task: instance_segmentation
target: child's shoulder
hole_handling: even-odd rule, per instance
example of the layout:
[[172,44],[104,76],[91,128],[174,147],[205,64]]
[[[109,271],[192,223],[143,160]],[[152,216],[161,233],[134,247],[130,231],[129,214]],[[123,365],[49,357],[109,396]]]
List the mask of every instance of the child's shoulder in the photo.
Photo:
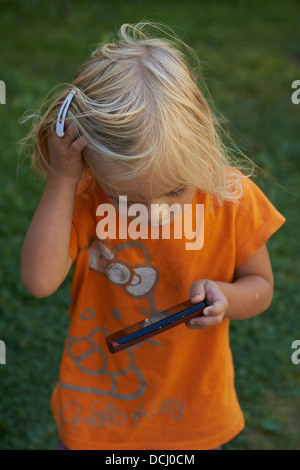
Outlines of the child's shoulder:
[[84,173],[79,183],[78,184],[76,194],[76,201],[87,204],[91,203],[95,198],[98,198],[101,193],[101,189],[95,178],[93,178],[90,174],[86,173]]
[[267,199],[266,195],[260,187],[258,180],[254,174],[249,176],[244,174],[238,169],[234,169],[234,173],[238,184],[240,188],[240,195],[237,199],[237,205],[239,206],[243,203],[249,201],[253,201],[251,202],[259,204],[262,199]]
[[244,174],[238,169],[234,169],[233,172],[237,179],[237,183],[240,187],[240,196],[234,203],[236,217],[245,223],[244,227],[251,224],[255,220],[263,222],[268,218],[280,219],[281,221],[284,219],[273,204],[268,195],[263,189],[263,181],[255,174],[248,176]]
[[77,187],[75,202],[74,207],[74,212],[83,216],[87,216],[91,213],[95,213],[101,199],[102,192],[100,186],[94,178],[88,174],[84,174]]
[[232,183],[232,187],[236,189],[236,197],[233,201],[238,207],[245,202],[250,200],[254,203],[255,201],[259,204],[262,199],[267,199],[267,196],[261,187],[263,186],[263,182],[254,171],[248,175],[243,173],[240,169],[231,167],[230,166],[228,175],[229,179]]
[[240,169],[233,167],[226,167],[226,177],[225,181],[226,191],[224,191],[225,197],[221,201],[217,194],[213,195],[212,197],[208,197],[209,203],[211,203],[216,210],[237,210],[237,208],[241,206],[250,199],[255,200],[262,192],[253,180],[253,175],[245,175]]

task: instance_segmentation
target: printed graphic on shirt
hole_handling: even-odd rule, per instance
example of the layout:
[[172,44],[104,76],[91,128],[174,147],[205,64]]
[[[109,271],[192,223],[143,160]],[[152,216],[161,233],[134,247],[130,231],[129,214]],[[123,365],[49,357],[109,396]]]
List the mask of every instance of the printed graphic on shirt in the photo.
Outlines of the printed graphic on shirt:
[[[68,336],[66,344],[66,354],[71,359],[78,370],[83,374],[102,377],[97,383],[97,388],[93,387],[88,387],[76,384],[69,384],[60,382],[61,387],[85,393],[92,393],[99,396],[109,396],[125,400],[135,399],[141,396],[145,390],[146,384],[143,374],[135,365],[135,358],[132,350],[124,351],[128,358],[124,367],[120,370],[116,370],[112,357],[105,347],[105,337],[110,333],[102,327],[98,326],[91,329],[87,336],[77,337]],[[81,313],[80,318],[81,321],[88,321],[93,319],[97,313],[91,309],[88,309]],[[124,389],[122,382],[125,380],[128,385],[126,393]]]
[[[122,287],[127,294],[135,298],[148,298],[150,308],[147,310],[140,310],[140,314],[151,315],[161,312],[156,306],[154,293],[159,281],[159,271],[157,267],[152,264],[150,254],[146,246],[141,241],[127,241],[114,247],[108,240],[103,240],[99,241],[98,237],[93,237],[89,242],[89,268],[103,276],[108,278],[111,283]],[[145,262],[132,265],[119,258],[118,253],[123,252],[130,254],[131,248],[138,249],[142,254]],[[117,309],[113,309],[112,314],[117,313],[116,319],[120,319],[120,312],[116,312]]]
[[[127,293],[132,296],[137,298],[147,296],[149,293],[154,291],[158,281],[158,269],[148,261],[149,256],[148,251],[143,243],[136,241],[132,241],[126,242],[114,247],[107,241],[101,241],[94,239],[90,245],[89,252],[89,267],[98,273],[106,276],[113,284],[122,286]],[[145,256],[145,263],[131,266],[124,261],[118,258],[118,252],[128,249],[134,247],[140,248]]]
[[[83,374],[101,376],[97,388],[59,382],[63,388],[79,391],[83,393],[94,393],[95,395],[108,396],[125,400],[130,400],[138,398],[142,395],[146,387],[146,383],[143,374],[135,364],[134,349],[139,348],[142,344],[136,345],[123,352],[128,355],[128,362],[125,368],[115,370],[114,361],[105,344],[104,337],[112,333],[100,326],[90,328],[88,335],[80,337],[73,337],[69,335],[66,344],[66,354]],[[141,314],[152,315],[160,311],[156,309],[154,292],[159,280],[158,270],[151,262],[150,254],[145,246],[139,241],[128,241],[115,247],[106,240],[104,241],[94,237],[89,242],[89,268],[107,278],[113,284],[119,286],[129,295],[136,298],[149,298],[150,310],[140,310]],[[129,250],[134,247],[138,247],[143,254],[145,262],[131,266],[125,261],[119,258],[118,253],[125,250]],[[96,316],[96,312],[90,308],[81,313],[80,320],[84,322],[91,320]],[[117,321],[121,321],[122,313],[117,308],[113,308],[111,313]],[[162,346],[161,342],[150,339],[147,341],[156,346]],[[121,382],[126,382],[128,389],[125,393]]]
[[174,422],[179,421],[183,418],[184,402],[169,395],[168,399],[162,399],[149,408],[142,403],[138,405],[137,410],[130,414],[122,410],[118,409],[116,405],[111,403],[101,404],[95,399],[88,413],[84,414],[81,403],[77,401],[71,401],[62,407],[60,414],[61,420],[67,423],[72,423],[71,426],[77,428],[84,425],[88,427],[110,427],[114,426],[118,427],[131,420],[135,427],[145,422],[149,422],[162,415],[168,415]]

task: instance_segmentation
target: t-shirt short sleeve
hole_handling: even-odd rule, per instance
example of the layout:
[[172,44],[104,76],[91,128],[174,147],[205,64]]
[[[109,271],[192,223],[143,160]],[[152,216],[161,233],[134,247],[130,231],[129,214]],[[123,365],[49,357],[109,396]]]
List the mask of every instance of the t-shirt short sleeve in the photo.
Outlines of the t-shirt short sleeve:
[[235,222],[236,244],[236,259],[235,268],[241,265],[245,262],[282,226],[286,219],[274,206],[258,186],[250,178],[242,178],[243,192],[243,196],[239,202],[236,214]]
[[92,195],[89,192],[89,197],[82,197],[86,190],[92,185],[93,179],[90,175],[84,174],[78,185],[74,206],[72,218],[72,222],[70,238],[69,247],[69,253],[74,263],[78,253],[82,247],[82,236],[79,235],[83,233],[82,227],[84,224],[85,216],[88,206],[92,203],[91,200]]
[[69,253],[74,263],[78,253],[78,238],[77,234],[76,225],[74,218],[74,214],[72,222],[70,239],[69,246]]

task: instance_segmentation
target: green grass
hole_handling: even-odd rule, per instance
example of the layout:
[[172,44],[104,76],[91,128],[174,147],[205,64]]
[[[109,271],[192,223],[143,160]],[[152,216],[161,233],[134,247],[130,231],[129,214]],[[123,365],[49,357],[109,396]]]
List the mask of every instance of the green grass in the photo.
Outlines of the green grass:
[[59,362],[68,326],[69,276],[57,293],[46,299],[35,299],[27,293],[20,280],[19,258],[23,240],[42,191],[42,184],[30,173],[28,161],[23,154],[18,158],[19,146],[15,143],[25,135],[29,126],[18,123],[24,112],[37,109],[50,89],[59,83],[70,82],[82,61],[86,59],[95,44],[106,39],[124,23],[133,23],[146,19],[163,22],[169,25],[195,49],[203,66],[203,74],[216,106],[230,123],[230,132],[239,147],[277,181],[260,178],[257,182],[288,222],[267,242],[276,281],[273,303],[266,313],[251,320],[231,323],[231,341],[236,370],[236,388],[246,420],[246,429],[223,448],[228,449],[300,449],[299,415],[300,411],[300,367],[291,363],[291,343],[300,338],[299,315],[300,306],[298,241],[300,229],[299,215],[300,143],[299,135],[300,107],[291,103],[291,82],[300,78],[299,23],[300,7],[297,1],[193,1],[141,1],[53,1],[49,2],[5,0],[0,2],[0,38],[1,42],[0,79],[5,81],[7,89],[7,105],[0,105],[1,139],[0,206],[1,265],[0,274],[0,339],[6,342],[8,364],[0,366],[0,449],[55,449],[57,435],[49,404],[50,394],[58,376]]

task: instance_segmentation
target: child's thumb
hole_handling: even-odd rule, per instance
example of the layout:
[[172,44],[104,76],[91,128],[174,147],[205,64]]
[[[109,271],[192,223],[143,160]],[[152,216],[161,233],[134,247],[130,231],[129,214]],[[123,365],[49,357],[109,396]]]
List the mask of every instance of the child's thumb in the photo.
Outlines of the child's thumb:
[[205,297],[205,292],[204,285],[205,284],[200,281],[198,281],[194,283],[190,291],[190,296],[191,300],[193,303],[197,303],[203,301]]

